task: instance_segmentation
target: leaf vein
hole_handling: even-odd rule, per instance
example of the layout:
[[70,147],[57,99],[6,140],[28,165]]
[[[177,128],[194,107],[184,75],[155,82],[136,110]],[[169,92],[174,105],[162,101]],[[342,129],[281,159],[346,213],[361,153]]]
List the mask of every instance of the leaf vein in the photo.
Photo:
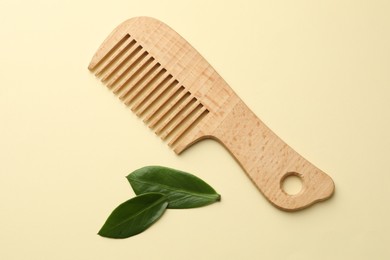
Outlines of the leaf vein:
[[[164,187],[166,189],[170,191],[172,191],[185,194],[189,194],[195,196],[211,199],[213,199],[219,196],[217,193],[213,194],[201,193],[199,192],[187,191],[183,189],[178,189],[174,187],[159,183],[158,186]],[[156,186],[156,184],[152,182],[144,181],[142,181],[138,179],[133,178],[129,176],[129,180],[130,179],[133,181],[144,184],[148,184],[150,186]]]

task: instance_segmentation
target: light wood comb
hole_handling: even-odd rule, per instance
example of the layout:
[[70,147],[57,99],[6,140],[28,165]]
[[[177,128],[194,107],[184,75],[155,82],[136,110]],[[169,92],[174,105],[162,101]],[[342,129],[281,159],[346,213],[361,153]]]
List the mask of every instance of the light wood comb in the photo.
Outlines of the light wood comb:
[[[243,102],[211,66],[191,45],[172,29],[158,20],[147,17],[137,17],[128,20],[119,25],[102,44],[92,59],[89,68],[97,76],[127,105],[153,129],[163,140],[167,140],[170,147],[179,154],[195,142],[205,138],[213,138],[223,144],[239,163],[254,183],[268,200],[278,208],[290,211],[301,209],[330,197],[334,191],[334,184],[331,178],[297,153],[270,130]],[[298,194],[288,195],[281,186],[285,178],[292,175],[298,176],[302,181],[302,189]]]

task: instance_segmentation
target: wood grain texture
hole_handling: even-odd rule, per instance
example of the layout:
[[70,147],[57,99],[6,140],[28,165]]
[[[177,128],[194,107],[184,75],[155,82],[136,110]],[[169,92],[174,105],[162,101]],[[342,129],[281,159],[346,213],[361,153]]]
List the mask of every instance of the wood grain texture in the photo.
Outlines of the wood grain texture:
[[[102,44],[90,62],[89,68],[127,105],[164,139],[178,155],[195,142],[205,138],[214,138],[225,146],[242,167],[253,182],[270,202],[278,208],[289,211],[299,210],[330,197],[334,191],[334,184],[331,178],[297,153],[261,122],[203,57],[186,41],[172,29],[158,20],[147,17],[137,17],[126,21],[117,27]],[[293,174],[301,178],[303,186],[299,194],[289,195],[282,188],[283,179]]]

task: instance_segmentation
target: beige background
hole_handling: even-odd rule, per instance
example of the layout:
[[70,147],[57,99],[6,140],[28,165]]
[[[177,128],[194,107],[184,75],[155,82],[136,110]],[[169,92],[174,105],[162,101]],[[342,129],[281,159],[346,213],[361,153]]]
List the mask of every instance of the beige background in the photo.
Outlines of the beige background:
[[[390,127],[390,1],[242,1],[113,1],[30,1],[0,0],[0,200],[0,259],[305,259],[389,259],[390,179],[389,167]],[[336,194],[332,199],[297,213],[286,213],[276,209],[266,201],[227,152],[215,141],[203,141],[178,157],[87,70],[89,60],[105,37],[122,21],[138,15],[154,16],[173,27],[199,51],[264,122],[296,150],[333,177],[336,184]],[[159,222],[138,236],[123,240],[112,240],[99,237],[96,233],[114,207],[134,195],[124,176],[139,167],[152,164],[165,165],[194,173],[212,185],[222,196],[222,202],[201,209],[168,211]]]

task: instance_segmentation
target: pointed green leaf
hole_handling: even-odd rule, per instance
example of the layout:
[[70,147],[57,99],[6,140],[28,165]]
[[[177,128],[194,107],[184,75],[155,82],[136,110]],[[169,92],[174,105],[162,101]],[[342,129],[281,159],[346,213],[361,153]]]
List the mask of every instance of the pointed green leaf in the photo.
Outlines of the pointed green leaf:
[[98,233],[100,235],[104,237],[115,238],[126,238],[141,233],[149,227],[161,217],[165,210],[168,204],[166,196],[159,193],[147,193],[131,199],[118,206],[110,215],[103,226]]
[[149,167],[144,167],[137,170],[128,175],[127,178],[131,185],[134,191],[137,195],[150,192],[158,192],[166,195],[169,203],[167,208],[193,208],[207,205],[220,200],[220,195],[209,185],[194,175],[181,171],[169,168],[158,166],[147,166]]

